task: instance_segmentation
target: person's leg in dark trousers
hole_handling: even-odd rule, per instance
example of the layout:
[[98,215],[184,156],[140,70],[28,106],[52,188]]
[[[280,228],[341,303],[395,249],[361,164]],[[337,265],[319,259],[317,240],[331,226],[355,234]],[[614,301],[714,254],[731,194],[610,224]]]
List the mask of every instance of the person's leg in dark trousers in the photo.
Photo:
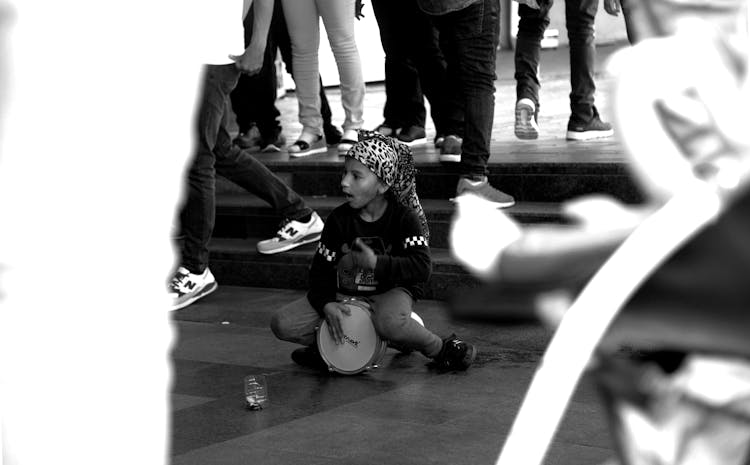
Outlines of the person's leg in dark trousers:
[[490,185],[487,178],[491,136],[494,116],[494,105],[496,52],[499,38],[499,21],[500,5],[499,0],[482,0],[461,10],[434,17],[440,36],[441,48],[448,64],[448,77],[451,88],[458,89],[458,95],[462,99],[464,111],[464,137],[460,160],[460,177],[457,189],[457,195],[470,192],[495,204],[499,207],[512,206],[516,202],[512,197],[496,189]]
[[[274,41],[280,53],[286,69],[287,73],[293,76],[293,69],[291,45],[291,41],[287,27],[280,0],[274,1],[274,19],[272,33],[274,37]],[[340,131],[332,122],[332,113],[321,78],[319,78],[321,108],[320,108],[323,125],[324,134],[327,144],[334,145],[339,143],[342,135]]]
[[548,14],[553,2],[548,3],[539,9],[533,9],[524,4],[519,4],[518,9],[519,18],[516,45],[514,55],[516,90],[516,101],[526,98],[533,101],[537,114],[540,106],[539,97],[540,82],[538,73],[539,71],[541,43],[544,33],[550,22]]
[[439,28],[441,47],[448,63],[448,77],[449,87],[457,90],[463,105],[465,116],[463,131],[464,138],[461,157],[461,174],[469,176],[484,176],[488,173],[486,168],[489,157],[490,142],[494,113],[494,107],[496,47],[498,40],[498,30],[499,0],[483,0],[462,10],[437,17]]
[[[259,73],[251,76],[242,74],[237,85],[231,95],[232,108],[236,116],[239,132],[246,135],[252,126],[256,125],[260,133],[261,139],[258,143],[257,149],[261,149],[268,144],[276,141],[277,137],[281,132],[281,127],[277,119],[281,115],[275,105],[277,76],[275,66],[276,46],[274,39],[273,29],[278,21],[276,7],[273,15],[264,56],[264,63]],[[245,46],[247,46],[252,37],[254,14],[254,10],[251,6],[243,22]],[[235,140],[242,148],[250,148],[247,143],[240,140]],[[280,21],[284,21],[282,16]]]
[[268,203],[275,211],[281,214],[284,218],[307,221],[313,210],[307,206],[302,198],[262,163],[247,151],[239,150],[237,146],[232,145],[226,124],[222,124],[219,129],[215,148],[216,160],[215,166],[216,172]]
[[394,130],[415,126],[424,128],[426,113],[423,96],[420,86],[419,74],[412,59],[412,54],[410,48],[416,35],[413,22],[416,5],[416,0],[373,0],[372,5],[380,33],[381,43],[385,53],[385,79],[386,101],[383,111],[384,119],[383,125]]
[[613,132],[611,125],[601,120],[597,109],[594,104],[595,84],[594,78],[595,64],[595,53],[594,22],[598,7],[598,0],[566,0],[566,24],[568,32],[570,55],[570,76],[571,87],[570,100],[571,116],[568,123],[566,139],[571,140],[585,140],[611,136]]
[[430,103],[431,114],[436,130],[436,138],[451,134],[455,135],[462,134],[464,121],[462,102],[457,98],[455,93],[449,92],[447,77],[447,64],[439,43],[439,34],[431,18],[421,10],[415,0],[404,1],[402,7],[411,25],[410,30],[410,36],[406,46],[409,47],[410,56],[415,64],[419,77],[419,82],[423,93]]
[[594,22],[599,2],[598,0],[566,0],[565,4],[566,24],[569,42],[570,66],[570,81],[571,85],[570,102],[572,117],[581,121],[589,121],[594,115],[594,102],[595,84],[594,80],[595,56]]
[[181,214],[181,225],[184,238],[182,249],[182,266],[194,274],[201,274],[208,267],[208,243],[212,234],[215,221],[215,172],[216,156],[214,151],[225,116],[227,98],[237,83],[240,73],[234,64],[205,66],[199,107],[196,119],[197,131],[196,149],[192,163],[188,172],[187,195]]

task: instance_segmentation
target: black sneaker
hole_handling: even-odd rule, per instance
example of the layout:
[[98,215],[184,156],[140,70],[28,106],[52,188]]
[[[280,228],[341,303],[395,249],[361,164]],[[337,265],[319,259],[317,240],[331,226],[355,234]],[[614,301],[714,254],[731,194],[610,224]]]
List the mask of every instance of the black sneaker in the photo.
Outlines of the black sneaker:
[[469,368],[476,356],[476,347],[473,345],[461,340],[454,334],[443,340],[443,346],[439,354],[434,360],[436,368],[441,371],[463,371]]
[[411,146],[426,143],[426,135],[424,127],[414,126],[410,126],[403,130],[398,134],[397,139],[401,142],[405,144]]
[[613,130],[611,124],[602,121],[596,108],[594,106],[592,118],[588,121],[582,121],[574,116],[570,116],[566,137],[567,140],[574,140],[581,141],[609,137],[613,135]]
[[301,366],[321,370],[328,370],[328,366],[323,359],[317,347],[318,346],[308,346],[296,349],[292,352],[291,357],[294,362]]
[[262,141],[262,137],[259,130],[257,126],[253,126],[247,131],[239,134],[233,141],[233,143],[242,149],[253,151],[257,151],[261,149],[260,145]]
[[337,145],[341,141],[342,135],[341,131],[335,126],[331,124],[324,124],[323,130],[325,139],[328,145]]
[[449,135],[445,137],[440,149],[439,162],[459,163],[461,162],[462,142],[462,138],[455,135]]

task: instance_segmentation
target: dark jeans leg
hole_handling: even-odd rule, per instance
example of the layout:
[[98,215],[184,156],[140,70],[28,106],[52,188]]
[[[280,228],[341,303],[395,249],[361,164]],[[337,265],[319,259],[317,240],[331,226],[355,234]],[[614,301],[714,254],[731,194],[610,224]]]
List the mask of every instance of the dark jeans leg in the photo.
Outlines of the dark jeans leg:
[[208,245],[215,222],[215,168],[216,158],[214,152],[220,131],[226,120],[226,103],[230,93],[237,83],[239,72],[233,64],[219,66],[207,65],[204,69],[202,88],[196,120],[197,130],[196,151],[188,172],[188,180],[186,201],[181,214],[181,225],[185,237],[182,249],[182,265],[193,273],[202,273],[208,265]]
[[305,204],[304,200],[283,181],[252,155],[232,144],[225,125],[221,127],[215,151],[216,157],[216,172],[262,199],[274,208],[274,210],[286,218],[297,220],[311,214],[312,210]]
[[448,93],[447,72],[447,64],[439,43],[439,34],[431,18],[420,10],[415,0],[402,1],[404,10],[408,11],[411,24],[410,30],[411,34],[407,44],[419,76],[419,80],[423,93],[430,103],[431,115],[438,135],[458,134],[463,132],[464,115],[461,103],[455,98],[450,97],[456,94]]
[[[271,26],[264,56],[264,63],[259,73],[253,76],[241,75],[237,85],[231,94],[232,109],[235,113],[240,132],[244,133],[248,131],[253,123],[257,125],[262,137],[266,139],[273,139],[277,133],[282,130],[277,119],[281,114],[275,106],[277,77],[274,63],[277,47],[273,28],[278,27],[279,21],[284,22],[283,15],[279,20],[278,15],[281,10],[280,6],[274,9]],[[243,22],[244,28],[245,47],[249,44],[252,37],[253,23],[253,7],[251,7]]]
[[[277,24],[273,23],[273,28],[272,33],[277,46],[279,50],[287,72],[293,76],[292,52],[291,49],[291,41],[287,27],[280,0],[275,0],[274,5],[274,19],[278,16],[280,19]],[[322,82],[322,78],[319,78],[320,83],[320,87],[321,115],[323,120],[324,126],[332,125],[332,112]]]
[[548,14],[551,2],[538,10],[531,8],[523,4],[519,4],[518,12],[519,16],[518,31],[514,56],[517,101],[523,98],[529,98],[539,107],[539,95],[540,83],[538,74],[539,70],[541,42],[545,31],[550,22]]
[[590,120],[593,115],[595,84],[594,80],[595,56],[594,22],[598,7],[599,0],[566,0],[566,23],[570,47],[570,80],[571,84],[570,105],[573,118],[586,122]]
[[483,0],[462,10],[436,17],[441,39],[441,44],[447,60],[449,80],[453,79],[462,99],[465,116],[463,141],[461,159],[461,171],[463,175],[483,176],[487,174],[491,135],[494,115],[495,69],[500,7],[499,0]]
[[386,101],[383,111],[385,122],[396,128],[414,125],[424,127],[426,113],[422,91],[420,86],[419,75],[411,56],[409,45],[412,39],[413,17],[410,13],[411,5],[416,0],[373,0],[373,9],[380,31],[381,43],[385,53],[385,79]]

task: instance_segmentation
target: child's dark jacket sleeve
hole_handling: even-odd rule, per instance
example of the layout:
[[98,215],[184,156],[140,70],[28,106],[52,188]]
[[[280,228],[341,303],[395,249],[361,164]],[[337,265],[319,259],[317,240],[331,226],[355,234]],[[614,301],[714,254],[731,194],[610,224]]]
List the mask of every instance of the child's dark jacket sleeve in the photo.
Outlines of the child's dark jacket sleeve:
[[398,243],[394,243],[392,254],[378,255],[375,270],[375,278],[382,282],[390,282],[397,286],[407,286],[424,283],[428,280],[431,273],[431,258],[428,244],[421,227],[417,214],[408,208],[400,219],[398,232],[396,236]]
[[327,219],[310,268],[309,279],[310,287],[306,297],[314,309],[323,316],[323,307],[330,302],[336,301],[337,283],[337,271],[336,266],[341,254],[341,241],[335,216],[333,212]]

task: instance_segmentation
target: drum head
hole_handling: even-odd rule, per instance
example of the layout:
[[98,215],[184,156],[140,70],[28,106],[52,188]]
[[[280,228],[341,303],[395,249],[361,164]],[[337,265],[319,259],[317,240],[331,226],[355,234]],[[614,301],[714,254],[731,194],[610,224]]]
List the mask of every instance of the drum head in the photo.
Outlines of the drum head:
[[344,344],[338,346],[331,338],[327,322],[323,321],[317,331],[317,343],[322,357],[332,370],[344,374],[356,374],[370,367],[373,363],[377,362],[376,358],[382,351],[384,344],[375,331],[371,318],[369,309],[363,302],[349,301],[344,303],[351,310],[351,315],[344,315],[342,326],[344,334]]

